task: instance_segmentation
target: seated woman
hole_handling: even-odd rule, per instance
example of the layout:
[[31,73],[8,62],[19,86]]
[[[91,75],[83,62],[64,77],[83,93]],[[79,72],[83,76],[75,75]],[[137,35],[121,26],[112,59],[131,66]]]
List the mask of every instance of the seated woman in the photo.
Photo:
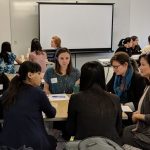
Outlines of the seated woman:
[[55,69],[53,68],[48,68],[44,76],[45,83],[44,84],[44,90],[46,93],[47,94],[56,94],[65,93],[69,94],[73,93],[73,88],[76,82],[79,80],[80,76],[80,72],[76,69],[72,67],[71,53],[70,52],[67,48],[60,48],[56,55],[57,59],[56,60]]
[[102,65],[98,62],[94,61],[92,62],[88,62],[83,65],[81,69],[80,86],[80,92],[71,96],[69,103],[68,110],[67,131],[70,136],[75,136],[76,141],[77,140],[81,140],[87,137],[94,136],[103,136],[108,138],[112,140],[121,145],[122,145],[122,143],[119,136],[121,134],[122,130],[122,114],[118,96],[106,92],[105,80],[104,69]]
[[15,61],[19,64],[23,63],[18,59],[14,53],[12,53],[11,46],[9,42],[3,42],[1,47],[0,60],[0,71],[3,71],[5,73],[13,74],[15,73],[15,69],[14,62]]
[[44,74],[46,70],[47,56],[45,52],[43,51],[40,43],[38,39],[36,38],[34,38],[31,43],[31,53],[29,55],[29,60],[37,63],[41,66],[42,70],[40,71]]
[[132,44],[132,48],[130,49],[132,49],[132,53],[133,55],[137,54],[141,54],[141,50],[140,52],[141,48],[139,44],[138,45],[138,41],[139,41],[137,36],[131,36],[132,42],[133,40]]
[[136,71],[134,71],[132,66],[131,64],[130,57],[124,52],[118,52],[114,54],[114,55],[111,59],[111,64],[113,68],[114,72],[114,74],[112,78],[110,80],[107,85],[107,91],[111,92],[119,96],[120,98],[120,103],[124,104],[126,103],[133,102],[135,109],[137,109],[138,104],[139,100],[143,93],[144,89],[146,85],[145,79]]
[[40,85],[41,81],[41,68],[39,64],[28,61],[25,61],[25,62],[21,64],[17,75],[11,80],[10,85],[7,92],[6,91],[0,99],[0,103],[1,102],[3,106],[4,120],[2,132],[0,134],[0,146],[5,145],[16,149],[24,145],[28,146],[26,147],[31,147],[36,150],[54,150],[56,146],[56,142],[54,138],[52,136],[48,136],[44,127],[44,125],[42,113],[43,112],[49,117],[55,117],[56,112],[55,108],[51,105],[47,97],[43,91],[38,87]]
[[124,130],[123,139],[125,144],[128,144],[144,150],[150,150],[150,53],[144,53],[146,54],[142,54],[139,58],[140,62],[140,69],[141,75],[147,78],[148,82],[144,92],[139,102],[137,111],[133,113],[132,119],[136,124],[125,128]]
[[115,52],[115,53],[118,52],[123,52],[127,53],[131,58],[132,54],[132,49],[131,49],[133,41],[132,40],[130,37],[128,37],[124,39],[121,39],[118,45],[119,47]]

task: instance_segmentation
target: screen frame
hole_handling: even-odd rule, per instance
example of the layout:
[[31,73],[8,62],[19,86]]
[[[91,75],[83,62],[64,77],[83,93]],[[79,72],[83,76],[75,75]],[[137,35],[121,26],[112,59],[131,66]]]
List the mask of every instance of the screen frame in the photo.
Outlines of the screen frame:
[[[69,49],[71,53],[79,54],[82,53],[98,53],[105,52],[103,53],[108,52],[113,52],[112,48],[113,38],[113,26],[114,10],[114,3],[81,3],[76,1],[76,3],[72,2],[74,3],[68,2],[37,2],[38,4],[38,18],[39,24],[38,22],[39,26],[39,40],[40,38],[40,6],[41,4],[54,5],[112,5],[112,18],[111,33],[111,47],[109,48],[87,48],[73,49]],[[53,49],[47,49],[50,50],[53,52],[56,50]]]

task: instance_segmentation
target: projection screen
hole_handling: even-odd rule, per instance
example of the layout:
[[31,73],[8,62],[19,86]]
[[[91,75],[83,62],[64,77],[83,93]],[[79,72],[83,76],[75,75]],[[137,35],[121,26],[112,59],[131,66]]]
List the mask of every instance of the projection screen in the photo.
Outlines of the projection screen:
[[75,52],[85,52],[104,51],[108,51],[112,50],[112,46],[113,18],[113,4],[89,3],[45,3],[39,2],[39,35],[41,44],[44,50],[45,49],[51,49],[50,44],[50,40],[52,36],[56,35],[60,37],[62,42],[62,47],[66,47]]

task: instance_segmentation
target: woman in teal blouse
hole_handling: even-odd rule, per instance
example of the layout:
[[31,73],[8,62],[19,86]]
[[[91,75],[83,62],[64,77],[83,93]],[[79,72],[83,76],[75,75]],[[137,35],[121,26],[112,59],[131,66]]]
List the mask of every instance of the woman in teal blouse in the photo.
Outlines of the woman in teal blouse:
[[71,53],[70,52],[67,48],[60,48],[56,55],[56,64],[55,69],[53,68],[48,68],[44,76],[45,83],[44,86],[44,91],[48,94],[54,94],[65,93],[69,94],[73,93],[73,88],[75,84],[79,81],[80,76],[80,72],[76,68],[72,67]]

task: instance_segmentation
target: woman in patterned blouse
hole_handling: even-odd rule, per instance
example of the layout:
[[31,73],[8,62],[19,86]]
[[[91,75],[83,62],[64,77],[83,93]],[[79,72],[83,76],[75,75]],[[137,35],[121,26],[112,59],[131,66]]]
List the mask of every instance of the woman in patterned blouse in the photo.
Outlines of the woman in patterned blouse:
[[12,53],[11,46],[12,45],[8,42],[3,42],[1,47],[0,60],[0,71],[6,73],[11,73],[9,74],[13,73],[11,74],[15,73],[14,61],[15,61],[19,64],[23,63],[18,59],[14,53]]

